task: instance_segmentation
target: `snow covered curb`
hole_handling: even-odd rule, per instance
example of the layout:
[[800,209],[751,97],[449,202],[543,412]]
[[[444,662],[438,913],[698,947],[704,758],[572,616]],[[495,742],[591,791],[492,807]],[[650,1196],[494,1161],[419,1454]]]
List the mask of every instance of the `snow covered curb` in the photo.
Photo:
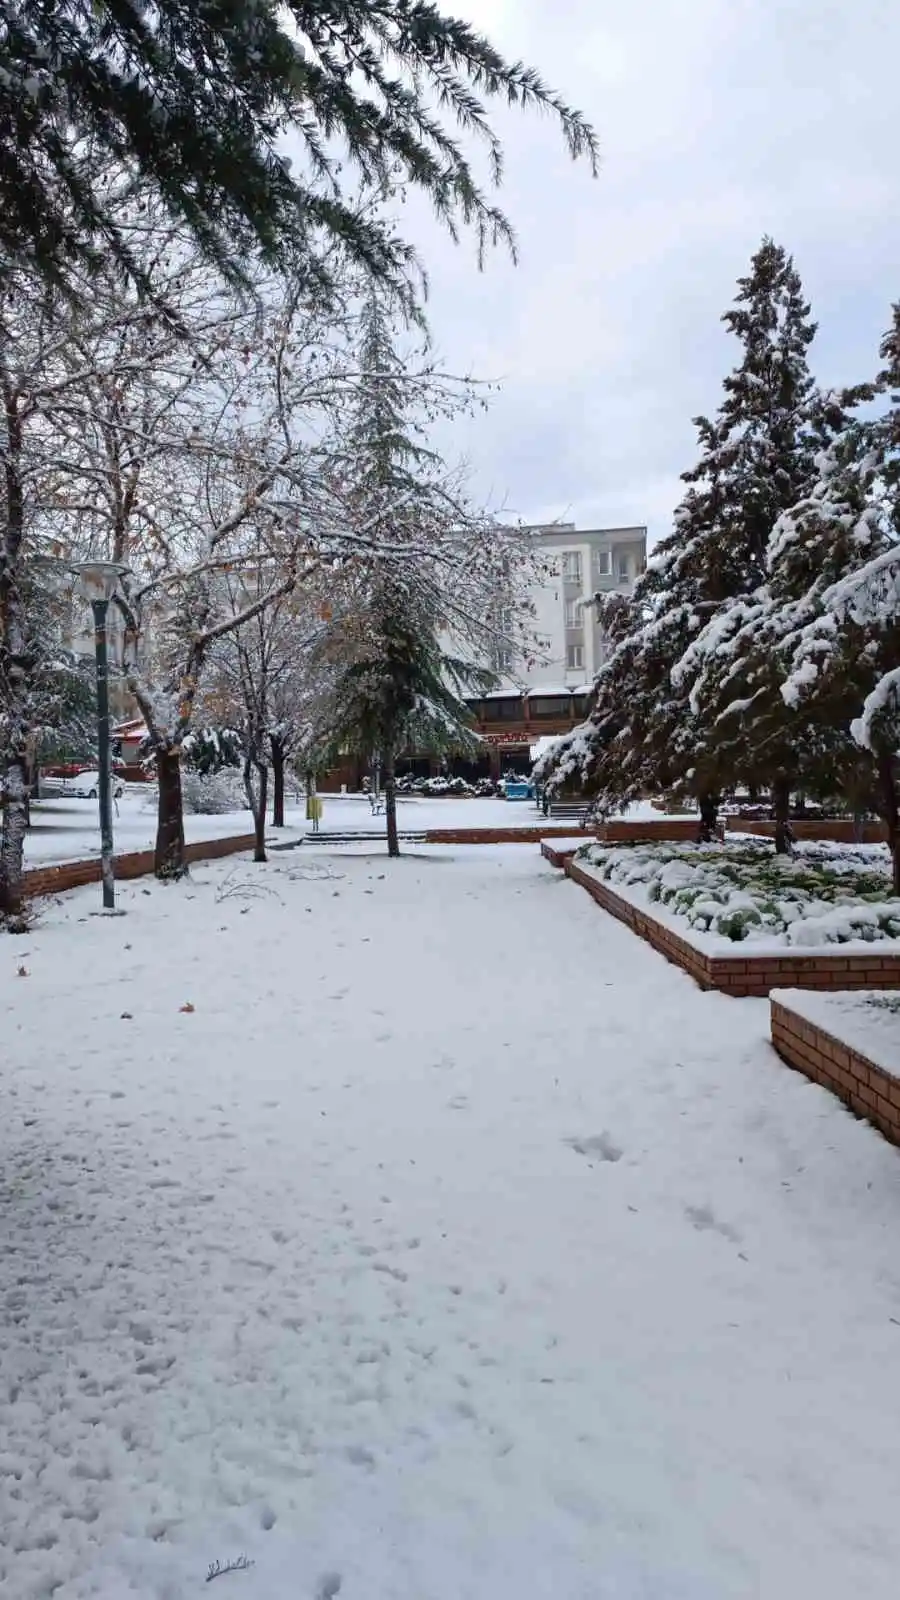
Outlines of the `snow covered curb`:
[[811,994],[785,988],[771,993],[771,1034],[773,1046],[784,1061],[836,1095],[859,1116],[868,1121],[893,1143],[900,1146],[900,996],[864,991]]
[[891,896],[887,852],[878,846],[844,847],[826,843],[802,846],[794,857],[777,859],[767,845],[746,838],[724,849],[718,845],[644,844],[625,850],[589,841],[578,861],[632,903],[646,909],[700,950],[759,954],[785,950],[810,953],[827,949],[863,953],[874,944],[900,954],[900,899]]
[[[664,956],[687,972],[704,989],[715,989],[733,997],[766,996],[774,989],[788,987],[827,990],[900,988],[900,952],[889,945],[860,944],[852,947],[842,946],[839,954],[824,954],[819,950],[788,952],[783,946],[760,952],[758,944],[750,949],[721,940],[711,941],[685,937],[675,918],[630,898],[577,856],[564,861],[565,874],[585,889],[602,908],[636,932]],[[728,949],[736,953],[728,955],[715,952]]]

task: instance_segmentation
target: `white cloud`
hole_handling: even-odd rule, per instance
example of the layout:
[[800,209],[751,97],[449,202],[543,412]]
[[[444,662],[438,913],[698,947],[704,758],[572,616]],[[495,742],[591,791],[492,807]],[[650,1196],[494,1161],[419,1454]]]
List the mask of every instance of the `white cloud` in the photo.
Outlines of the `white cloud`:
[[567,513],[583,522],[646,520],[659,536],[679,493],[678,473],[694,459],[693,414],[714,409],[734,350],[718,322],[753,251],[766,231],[793,252],[821,328],[813,359],[823,381],[855,380],[874,370],[878,340],[900,289],[900,110],[895,91],[900,19],[893,0],[698,0],[557,0],[461,0],[457,5],[509,55],[526,59],[594,121],[603,147],[603,167],[598,181],[570,162],[548,119],[502,113],[497,120],[507,148],[507,176],[501,198],[521,241],[518,269],[497,254],[479,275],[470,244],[453,247],[418,202],[407,205],[403,222],[423,250],[432,281],[431,314],[437,344],[449,365],[505,381],[489,412],[461,431],[458,447],[471,460],[479,490],[530,518]]

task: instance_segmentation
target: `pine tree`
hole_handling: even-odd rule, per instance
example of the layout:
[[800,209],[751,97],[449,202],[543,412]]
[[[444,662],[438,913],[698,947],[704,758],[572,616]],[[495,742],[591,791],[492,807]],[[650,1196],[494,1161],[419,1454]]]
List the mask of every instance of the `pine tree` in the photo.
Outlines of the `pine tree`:
[[[370,531],[374,555],[359,578],[359,627],[349,635],[345,658],[333,681],[326,721],[329,741],[335,749],[350,749],[379,763],[384,780],[389,855],[399,855],[396,809],[396,761],[404,747],[435,753],[476,750],[471,716],[460,692],[465,686],[485,687],[490,675],[444,649],[439,638],[446,608],[441,567],[441,536],[456,517],[442,485],[443,463],[424,441],[424,425],[412,415],[416,391],[410,388],[404,363],[396,348],[390,320],[378,295],[370,295],[360,340],[361,394],[356,416],[350,431],[345,469],[351,482],[350,500],[356,520]],[[431,528],[438,565],[432,570],[422,558],[404,560],[404,548]],[[325,652],[334,655],[331,640]]]
[[[346,202],[340,188],[341,161],[347,157],[369,187],[414,186],[424,191],[453,234],[461,224],[474,227],[480,249],[495,239],[513,240],[508,221],[480,186],[455,130],[478,136],[486,144],[493,184],[502,176],[502,148],[487,119],[484,101],[495,100],[554,113],[573,155],[597,163],[596,140],[589,126],[524,64],[510,63],[475,29],[418,0],[155,0],[31,0],[0,0],[0,257],[37,268],[46,279],[65,280],[69,266],[113,254],[127,267],[141,272],[117,223],[108,157],[148,184],[226,274],[240,278],[244,260],[258,253],[281,264],[307,259],[310,235],[323,230],[380,279],[402,277],[412,254],[396,235]],[[286,133],[293,133],[302,150],[298,176],[278,150]]]
[[[701,636],[708,651],[715,651],[718,631],[735,625],[766,576],[768,542],[778,516],[811,487],[821,435],[820,405],[806,359],[815,331],[797,272],[786,252],[767,237],[753,258],[749,275],[739,280],[736,302],[722,320],[743,346],[741,362],[725,380],[723,401],[715,418],[696,418],[701,458],[683,477],[688,486],[671,533],[657,548],[632,597],[633,630],[625,634],[599,678],[589,729],[582,736],[582,770],[606,799],[627,800],[649,790],[670,789],[691,792],[700,802],[703,837],[713,831],[720,792],[731,785],[744,765],[742,747],[724,736],[718,723],[721,696],[694,692],[703,658],[696,645]],[[622,722],[613,739],[609,739],[609,719]]]
[[812,580],[787,616],[782,648],[789,665],[782,691],[784,699],[820,727],[849,731],[865,772],[868,761],[874,769],[874,802],[886,826],[892,853],[895,892],[900,893],[900,775],[896,759],[900,741],[900,387],[900,303],[880,348],[884,365],[872,390],[889,398],[888,408],[879,416],[853,419],[822,462],[820,478],[808,500],[783,519],[773,542],[774,566],[794,564],[798,584],[806,574]]
[[[768,789],[772,796],[776,853],[786,853],[790,846],[790,795],[798,790],[833,797],[843,785],[853,787],[855,761],[845,728],[814,721],[783,696],[785,637],[815,613],[816,598],[846,567],[848,552],[839,528],[823,527],[822,484],[790,510],[781,513],[771,530],[766,558],[767,578],[750,593],[719,608],[673,671],[677,685],[690,684],[690,735],[701,763],[709,751],[716,766],[755,789]],[[833,478],[824,492],[831,495],[846,452],[854,449],[845,404],[860,397],[862,390],[815,400],[797,452],[798,485],[830,462]]]
[[396,810],[396,761],[404,749],[431,754],[476,753],[479,742],[460,691],[476,676],[471,668],[444,655],[437,638],[435,615],[421,593],[415,597],[401,579],[384,576],[378,580],[371,595],[365,641],[338,679],[328,731],[335,746],[368,756],[380,768],[384,783],[388,853],[393,857],[400,855]]
[[[682,764],[690,764],[695,793],[719,791],[742,777],[756,785],[768,778],[776,795],[780,820],[786,822],[789,791],[788,775],[778,763],[777,733],[766,710],[785,710],[775,682],[764,692],[767,655],[757,657],[758,595],[766,580],[769,542],[778,517],[810,489],[828,412],[816,391],[807,356],[816,331],[791,257],[767,238],[752,260],[750,275],[740,280],[736,305],[722,319],[743,345],[743,359],[725,382],[725,398],[714,422],[701,419],[702,458],[687,479],[691,486],[683,504],[671,569],[679,631],[693,637],[673,667],[673,683],[687,703],[675,733]],[[759,674],[735,672],[736,657],[723,646],[737,637],[749,650]]]

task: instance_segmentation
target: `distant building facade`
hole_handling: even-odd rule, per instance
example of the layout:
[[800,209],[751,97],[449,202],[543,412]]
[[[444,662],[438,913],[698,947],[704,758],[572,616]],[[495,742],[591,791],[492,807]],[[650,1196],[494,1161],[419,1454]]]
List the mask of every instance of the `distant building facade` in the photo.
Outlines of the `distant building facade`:
[[532,586],[533,628],[536,636],[534,658],[526,664],[513,661],[511,654],[499,648],[491,664],[501,680],[501,687],[469,703],[485,745],[485,757],[469,772],[469,764],[456,763],[460,774],[497,776],[504,771],[527,772],[533,763],[535,748],[542,738],[567,732],[586,716],[593,681],[606,656],[608,646],[593,601],[598,594],[629,595],[646,564],[647,532],[645,525],[580,530],[572,523],[558,523],[533,529],[541,559],[541,578]]
[[606,643],[593,601],[596,594],[629,594],[646,564],[647,528],[640,526],[578,530],[574,524],[560,523],[531,529],[541,558],[542,577],[533,585],[530,598],[534,607],[535,659],[526,666],[512,660],[511,654],[500,648],[492,664],[502,679],[504,688],[574,691],[591,685],[605,657]]

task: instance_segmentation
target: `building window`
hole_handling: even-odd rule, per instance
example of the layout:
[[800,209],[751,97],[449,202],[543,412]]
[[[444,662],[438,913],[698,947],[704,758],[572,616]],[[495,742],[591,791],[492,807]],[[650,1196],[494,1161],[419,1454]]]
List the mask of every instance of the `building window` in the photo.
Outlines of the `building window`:
[[537,718],[554,718],[558,720],[567,718],[570,714],[570,700],[568,696],[564,697],[533,696],[529,698],[528,707],[530,716]]
[[571,599],[565,600],[565,625],[567,629],[575,629],[580,628],[583,624],[583,611],[578,601]]
[[496,672],[505,673],[510,672],[512,665],[512,651],[504,647],[496,649],[493,653],[493,667]]
[[627,556],[622,556],[618,558],[617,566],[618,578],[620,582],[628,582],[630,577],[628,560]]
[[562,562],[562,571],[564,580],[581,583],[582,576],[581,551],[568,551],[563,553]]
[[485,700],[482,705],[482,717],[485,722],[516,722],[524,720],[524,712],[523,703],[520,697],[511,695],[493,700]]
[[612,564],[611,551],[599,549],[595,553],[595,561],[596,571],[598,576],[610,576],[612,572]]
[[570,671],[577,670],[583,670],[584,666],[584,647],[580,644],[568,644],[566,652],[566,669]]

